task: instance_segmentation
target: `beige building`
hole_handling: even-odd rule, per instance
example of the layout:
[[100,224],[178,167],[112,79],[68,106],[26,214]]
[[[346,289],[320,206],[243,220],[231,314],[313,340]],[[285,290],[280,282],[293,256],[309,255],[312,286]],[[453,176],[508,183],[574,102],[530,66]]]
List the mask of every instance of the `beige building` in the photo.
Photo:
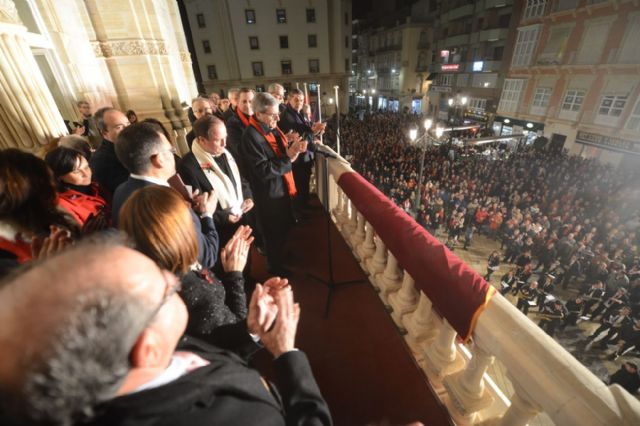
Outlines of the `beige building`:
[[596,158],[615,164],[626,163],[637,166],[640,159],[640,71],[640,5],[636,1],[556,0],[529,0],[521,15],[517,38],[508,78],[505,82],[494,127],[497,133],[521,132],[535,129],[557,147],[563,147],[573,154]]
[[196,93],[191,63],[176,2],[169,0],[131,2],[122,0],[61,1],[43,0],[0,0],[0,147],[18,147],[34,151],[51,138],[67,133],[62,119],[79,120],[76,101],[87,99],[95,110],[104,106],[114,106],[122,110],[134,109],[141,118],[152,117],[160,119],[175,135],[178,142],[184,138],[185,128],[189,123],[183,108]]
[[317,95],[316,88],[319,83],[323,101],[328,104],[334,93],[333,86],[338,85],[346,106],[347,77],[351,67],[351,0],[311,0],[303,2],[294,0],[263,0],[259,1],[241,0],[186,0],[185,5],[202,82],[206,93],[222,91],[226,93],[230,87],[248,86],[260,91],[266,90],[270,83],[282,83],[286,89],[298,87],[302,89],[307,82],[312,100]]

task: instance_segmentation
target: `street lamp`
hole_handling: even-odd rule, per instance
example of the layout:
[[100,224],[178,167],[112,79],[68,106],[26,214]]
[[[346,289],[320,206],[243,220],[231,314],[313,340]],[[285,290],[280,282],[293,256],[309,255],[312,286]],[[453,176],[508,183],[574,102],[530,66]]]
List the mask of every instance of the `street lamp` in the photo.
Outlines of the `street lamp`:
[[371,92],[373,94],[377,93],[376,92],[376,89],[372,89]]
[[419,145],[422,149],[421,158],[416,194],[414,202],[413,217],[417,219],[417,217],[421,202],[421,187],[424,171],[424,164],[427,148],[429,145],[429,141],[437,142],[444,133],[444,128],[440,126],[436,126],[435,133],[436,137],[430,136],[429,131],[433,124],[433,119],[427,118],[424,122],[425,133],[419,138],[417,138],[418,130],[416,127],[409,130],[409,137],[414,145]]

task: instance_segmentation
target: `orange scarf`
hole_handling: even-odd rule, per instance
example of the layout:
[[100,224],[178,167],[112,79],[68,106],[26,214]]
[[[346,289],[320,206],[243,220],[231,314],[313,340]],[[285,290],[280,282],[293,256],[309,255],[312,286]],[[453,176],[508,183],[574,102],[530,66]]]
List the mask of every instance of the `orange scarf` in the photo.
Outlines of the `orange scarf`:
[[243,124],[244,127],[246,128],[249,124],[249,118],[241,111],[237,108],[236,107],[236,111],[239,118]]
[[[257,122],[253,116],[251,116],[249,121],[252,126],[262,135],[269,144],[276,156],[280,158],[286,157],[286,153],[278,144],[275,136],[272,131],[268,134],[265,133],[260,123]],[[297,192],[292,170],[283,175],[288,191],[289,196],[292,198],[296,196]],[[277,127],[273,131],[277,131],[281,137],[282,143],[286,143],[287,139],[285,134]]]

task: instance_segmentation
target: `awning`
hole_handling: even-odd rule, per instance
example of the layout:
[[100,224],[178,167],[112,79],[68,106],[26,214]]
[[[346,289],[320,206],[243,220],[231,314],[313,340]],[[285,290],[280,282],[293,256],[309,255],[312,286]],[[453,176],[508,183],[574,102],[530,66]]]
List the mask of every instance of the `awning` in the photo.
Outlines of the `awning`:
[[496,142],[507,141],[513,139],[519,139],[525,136],[524,134],[513,134],[511,135],[497,136],[493,136],[478,138],[472,138],[466,139],[462,142],[466,145],[473,145],[471,146],[482,145]]

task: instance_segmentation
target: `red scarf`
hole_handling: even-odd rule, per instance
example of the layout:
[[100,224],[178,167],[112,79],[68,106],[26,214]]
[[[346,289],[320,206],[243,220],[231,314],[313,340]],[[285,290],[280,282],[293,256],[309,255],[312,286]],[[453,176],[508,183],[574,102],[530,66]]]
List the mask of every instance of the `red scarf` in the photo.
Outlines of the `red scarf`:
[[249,119],[243,112],[238,109],[240,108],[236,108],[236,111],[239,118],[243,124],[244,127],[246,128],[249,124]]
[[0,250],[3,250],[13,254],[16,256],[18,263],[22,264],[32,259],[32,255],[31,244],[23,241],[23,240],[17,237],[15,241],[11,241],[0,237]]
[[[286,156],[286,152],[284,152],[278,144],[275,135],[271,132],[268,134],[265,133],[260,123],[257,122],[253,116],[249,119],[251,125],[262,135],[269,144],[277,157],[282,158]],[[288,191],[289,196],[292,198],[297,194],[292,170],[283,175]],[[277,127],[273,130],[278,132],[283,143],[286,143],[287,139],[285,134]]]

